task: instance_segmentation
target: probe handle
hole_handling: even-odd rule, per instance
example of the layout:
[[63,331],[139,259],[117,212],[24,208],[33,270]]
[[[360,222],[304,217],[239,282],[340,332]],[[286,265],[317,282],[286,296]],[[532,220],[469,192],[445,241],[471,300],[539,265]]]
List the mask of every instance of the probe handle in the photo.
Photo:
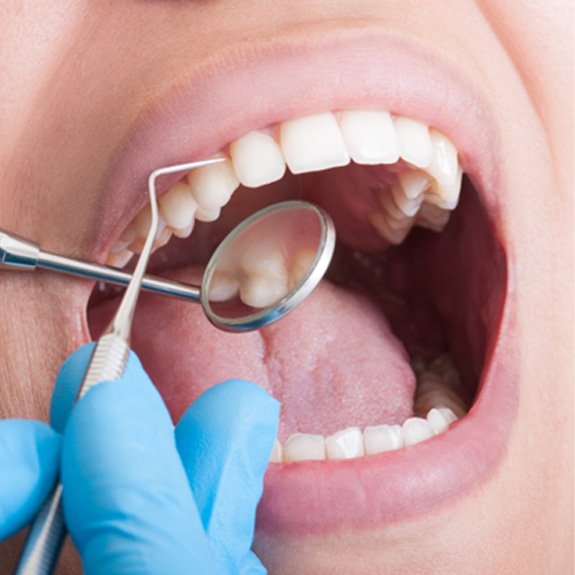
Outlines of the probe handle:
[[[36,516],[29,531],[14,575],[51,575],[56,565],[65,538],[66,532],[62,504],[63,485],[58,483]],[[112,332],[101,337],[96,344],[85,375],[76,397],[76,401],[84,395],[90,389],[101,382],[117,380],[123,376],[129,357],[129,345],[126,340],[117,334]]]

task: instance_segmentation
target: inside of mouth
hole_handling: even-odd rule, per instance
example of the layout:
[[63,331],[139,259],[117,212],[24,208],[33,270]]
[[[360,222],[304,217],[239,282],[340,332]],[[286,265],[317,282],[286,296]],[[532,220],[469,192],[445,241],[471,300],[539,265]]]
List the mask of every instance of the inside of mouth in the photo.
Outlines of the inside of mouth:
[[[437,396],[460,416],[472,406],[497,332],[503,305],[506,277],[504,252],[473,183],[464,176],[459,204],[441,233],[415,227],[399,245],[390,245],[367,224],[367,214],[375,201],[366,182],[384,177],[388,167],[351,165],[297,176],[287,173],[281,181],[256,189],[240,188],[215,223],[198,223],[189,239],[174,239],[155,253],[149,269],[150,273],[199,284],[203,266],[222,238],[235,224],[265,205],[288,199],[304,199],[322,206],[334,219],[338,236],[335,256],[322,284],[299,309],[278,323],[255,334],[230,335],[217,332],[203,316],[199,306],[143,293],[134,327],[133,346],[162,393],[175,421],[181,416],[186,404],[208,387],[226,379],[238,377],[257,382],[283,402],[279,437],[282,442],[295,432],[316,433],[326,436],[344,428],[399,424],[414,415],[424,415],[437,404]],[[122,292],[96,289],[87,309],[92,336],[97,338],[115,311]]]

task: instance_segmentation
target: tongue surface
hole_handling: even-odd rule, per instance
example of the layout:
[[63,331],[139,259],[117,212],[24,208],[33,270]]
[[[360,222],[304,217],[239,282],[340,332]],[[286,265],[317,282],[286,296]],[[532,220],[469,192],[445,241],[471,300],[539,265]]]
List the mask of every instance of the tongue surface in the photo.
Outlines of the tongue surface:
[[[391,332],[384,316],[375,304],[356,292],[324,281],[300,307],[283,319],[259,332],[229,334],[212,327],[204,316],[200,306],[142,293],[134,324],[132,344],[164,398],[176,422],[190,402],[206,389],[227,379],[238,378],[254,381],[282,402],[280,437],[282,441],[293,432],[320,433],[326,435],[352,425],[362,426],[401,422],[411,415],[415,382],[404,348]],[[109,301],[94,308],[89,315],[93,334],[98,336],[117,307],[117,301]],[[174,280],[189,281],[189,271],[181,270],[171,275]]]

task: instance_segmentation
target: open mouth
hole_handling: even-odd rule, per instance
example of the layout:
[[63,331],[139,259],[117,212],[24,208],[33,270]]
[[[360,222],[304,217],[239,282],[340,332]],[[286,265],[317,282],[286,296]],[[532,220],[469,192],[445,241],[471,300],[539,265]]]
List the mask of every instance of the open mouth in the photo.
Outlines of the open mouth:
[[[134,324],[133,346],[162,395],[175,421],[203,390],[226,379],[241,378],[260,384],[283,403],[279,435],[266,476],[264,495],[258,514],[258,528],[271,531],[314,532],[353,527],[360,528],[409,517],[451,500],[490,477],[502,459],[514,413],[515,391],[512,383],[493,385],[505,370],[497,347],[506,328],[507,260],[492,201],[485,190],[487,163],[471,156],[460,135],[410,117],[405,110],[372,106],[335,107],[261,123],[234,129],[213,150],[227,158],[226,162],[200,169],[166,185],[159,198],[163,222],[150,272],[190,283],[198,283],[203,264],[231,226],[263,206],[288,199],[306,199],[324,208],[335,221],[338,237],[335,258],[324,281],[300,308],[281,321],[256,333],[238,335],[219,332],[208,323],[199,307],[143,293]],[[141,249],[148,225],[145,205],[113,234],[105,254],[111,264],[124,265]],[[97,337],[117,307],[118,293],[110,290],[92,296],[87,312],[93,337]]]

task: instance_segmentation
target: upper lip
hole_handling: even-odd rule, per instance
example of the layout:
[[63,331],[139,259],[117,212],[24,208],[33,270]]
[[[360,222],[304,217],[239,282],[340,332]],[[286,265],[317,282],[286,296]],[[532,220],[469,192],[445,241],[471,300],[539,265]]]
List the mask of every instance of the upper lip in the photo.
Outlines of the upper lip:
[[[131,129],[109,175],[104,199],[111,217],[103,222],[92,255],[104,259],[107,250],[146,200],[146,179],[155,168],[208,157],[250,130],[309,113],[341,109],[381,109],[418,119],[441,130],[456,144],[463,169],[472,177],[499,236],[503,236],[500,216],[497,124],[489,96],[443,54],[383,32],[379,27],[333,29],[304,37],[279,37],[272,42],[250,43],[250,51],[233,44],[204,62],[195,62],[192,72],[184,71]],[[287,469],[269,471],[259,519],[260,527],[285,529],[327,529],[341,524],[362,526],[422,512],[489,477],[503,457],[517,402],[516,377],[510,362],[500,359],[515,353],[511,339],[500,336],[513,328],[508,293],[499,334],[490,343],[491,364],[482,376],[481,392],[470,414],[449,433],[411,450],[403,450],[354,461],[296,464]],[[330,519],[317,523],[317,492],[309,489],[310,483],[320,484],[323,477],[329,480]],[[336,500],[345,488],[349,501],[343,506]],[[172,183],[168,179],[158,186],[160,195]],[[420,481],[405,482],[406,469]]]
[[[487,98],[474,82],[454,66],[447,63],[445,56],[413,43],[382,33],[381,28],[322,30],[320,34],[307,36],[304,43],[300,37],[280,37],[261,46],[251,42],[249,53],[240,45],[231,45],[175,78],[163,95],[141,113],[124,140],[107,177],[103,197],[105,204],[104,214],[114,214],[105,218],[93,243],[91,256],[103,260],[110,247],[132,218],[147,201],[147,177],[156,168],[210,157],[236,138],[250,131],[305,114],[342,109],[380,109],[417,119],[442,131],[455,143],[463,168],[476,182],[491,213],[498,214],[496,158],[499,138]],[[160,196],[179,176],[158,180],[157,190]]]

